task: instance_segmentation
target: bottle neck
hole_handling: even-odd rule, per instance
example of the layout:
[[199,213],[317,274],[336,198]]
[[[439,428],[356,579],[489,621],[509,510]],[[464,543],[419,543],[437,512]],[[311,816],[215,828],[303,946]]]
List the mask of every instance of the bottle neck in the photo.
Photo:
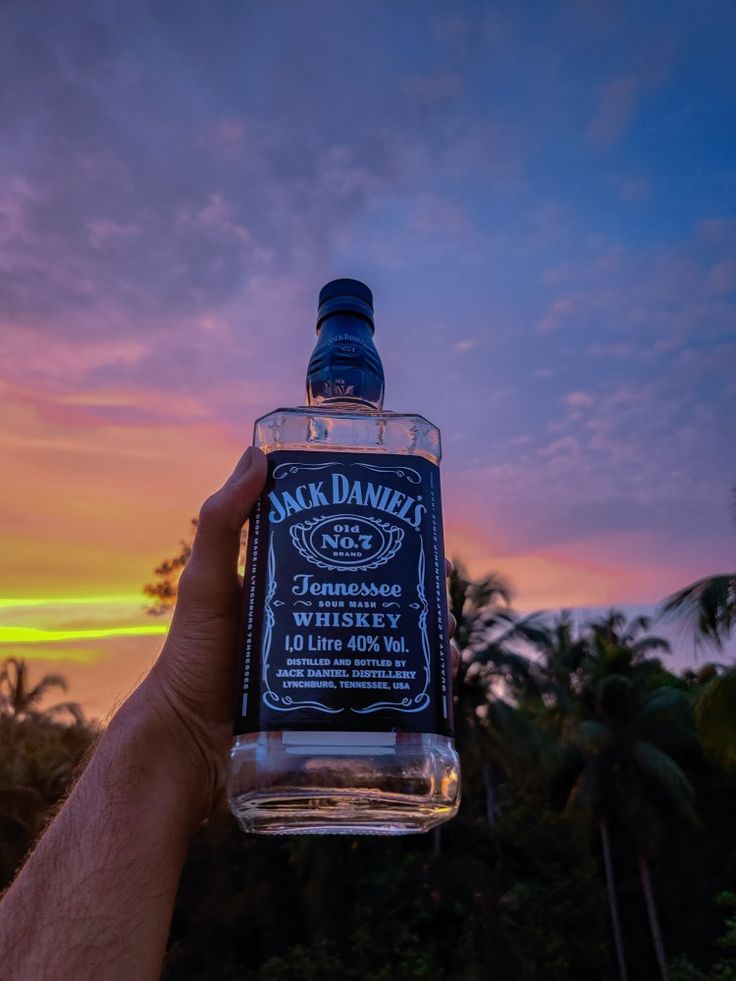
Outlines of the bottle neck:
[[318,329],[318,340],[310,359],[307,376],[307,400],[309,405],[333,404],[336,409],[360,407],[382,409],[384,392],[384,376],[380,358],[373,342],[372,325],[363,317],[344,312],[329,316],[322,321]]

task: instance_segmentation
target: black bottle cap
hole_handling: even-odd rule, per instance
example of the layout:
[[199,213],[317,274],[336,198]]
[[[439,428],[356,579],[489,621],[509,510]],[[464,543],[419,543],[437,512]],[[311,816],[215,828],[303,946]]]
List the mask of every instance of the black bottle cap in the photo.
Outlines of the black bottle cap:
[[367,320],[373,331],[373,298],[371,290],[363,283],[353,279],[344,278],[330,281],[320,290],[319,299],[317,330],[326,317],[340,313],[346,313],[359,316]]

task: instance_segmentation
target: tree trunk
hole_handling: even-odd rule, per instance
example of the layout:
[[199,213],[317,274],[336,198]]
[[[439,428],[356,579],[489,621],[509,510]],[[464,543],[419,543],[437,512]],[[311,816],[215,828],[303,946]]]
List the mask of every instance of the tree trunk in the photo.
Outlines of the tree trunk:
[[485,799],[487,823],[490,825],[494,825],[497,817],[498,810],[494,777],[494,767],[493,762],[488,762],[482,766],[482,775],[485,792]]
[[651,933],[662,981],[669,981],[669,974],[667,960],[660,928],[648,862],[643,854],[639,852],[639,869],[645,900]]
[[600,820],[600,830],[609,905],[615,946],[618,963],[620,981],[628,981],[628,977],[624,954],[623,941],[615,885],[608,827],[604,818]]

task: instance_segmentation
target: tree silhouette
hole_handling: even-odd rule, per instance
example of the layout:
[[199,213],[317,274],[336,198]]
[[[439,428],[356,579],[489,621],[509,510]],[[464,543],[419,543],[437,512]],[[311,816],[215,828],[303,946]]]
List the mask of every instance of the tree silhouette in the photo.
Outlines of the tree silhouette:
[[665,639],[647,634],[651,621],[639,616],[627,624],[624,615],[612,610],[607,616],[586,626],[583,631],[588,648],[579,665],[577,712],[568,719],[567,729],[572,749],[579,754],[579,768],[568,800],[583,802],[599,826],[620,978],[627,978],[610,840],[611,824],[624,830],[637,849],[639,872],[660,975],[666,981],[669,973],[651,879],[650,860],[657,850],[665,827],[675,818],[697,826],[692,787],[675,757],[677,750],[695,743],[691,706],[686,694],[670,686],[653,687],[668,677],[660,661],[647,655],[670,650]]
[[67,683],[63,676],[56,674],[46,674],[34,686],[29,683],[27,663],[22,659],[11,657],[2,662],[0,666],[0,714],[10,715],[20,720],[35,716],[51,717],[60,713],[67,712],[80,724],[84,721],[83,713],[78,703],[71,701],[64,701],[50,706],[45,709],[40,709],[40,703],[51,688],[59,688],[66,693]]
[[151,601],[145,610],[148,614],[154,616],[161,616],[171,611],[175,605],[179,580],[184,569],[191,555],[193,541],[197,525],[197,518],[191,518],[188,538],[180,540],[180,550],[172,557],[164,560],[153,570],[154,580],[145,584],[142,588],[143,592]]

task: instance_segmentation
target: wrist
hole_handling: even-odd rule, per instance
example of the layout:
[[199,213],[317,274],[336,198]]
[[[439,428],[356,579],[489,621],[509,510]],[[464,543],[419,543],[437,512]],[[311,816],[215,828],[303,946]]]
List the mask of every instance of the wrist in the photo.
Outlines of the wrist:
[[151,672],[125,702],[112,719],[107,731],[108,738],[121,741],[133,765],[142,769],[156,780],[152,791],[164,802],[171,802],[184,818],[187,833],[191,834],[208,815],[212,807],[212,779],[211,766],[192,728],[181,715]]

